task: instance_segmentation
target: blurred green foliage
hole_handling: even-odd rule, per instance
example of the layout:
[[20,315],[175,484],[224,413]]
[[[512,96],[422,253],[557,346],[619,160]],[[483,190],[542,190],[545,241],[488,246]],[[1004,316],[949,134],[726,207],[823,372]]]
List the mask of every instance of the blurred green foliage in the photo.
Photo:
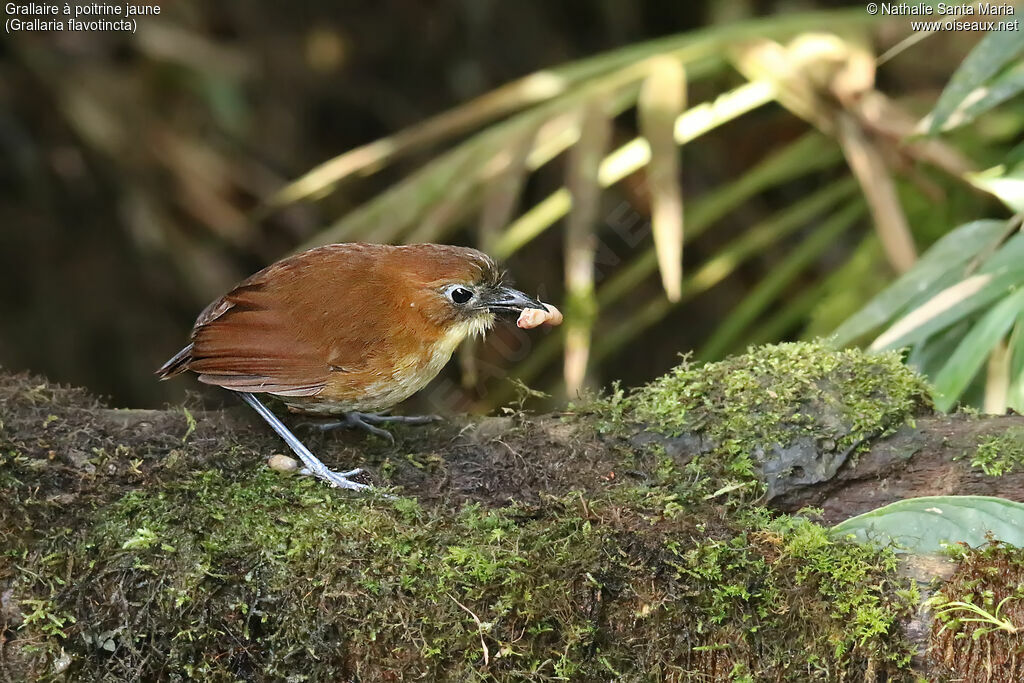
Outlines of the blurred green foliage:
[[[993,413],[1003,413],[1008,408],[1024,412],[1024,234],[1021,229],[1024,218],[1024,163],[1015,159],[1016,149],[1009,150],[1006,162],[983,173],[967,174],[967,181],[1000,199],[1012,218],[974,221],[950,231],[908,272],[841,325],[835,334],[840,344],[854,340],[884,325],[888,326],[873,342],[872,349],[910,348],[909,361],[933,379],[935,406],[948,411],[959,402]],[[1024,61],[1024,42],[1017,31],[992,31],[971,51],[951,78],[932,111],[922,123],[930,136],[969,124],[985,112],[1024,92],[1024,80],[1020,76]],[[1017,115],[1015,137],[1024,136],[1024,119]]]

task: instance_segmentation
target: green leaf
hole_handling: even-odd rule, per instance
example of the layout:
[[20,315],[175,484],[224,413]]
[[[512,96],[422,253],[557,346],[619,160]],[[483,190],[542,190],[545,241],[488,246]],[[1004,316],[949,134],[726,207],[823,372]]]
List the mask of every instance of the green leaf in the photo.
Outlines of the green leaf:
[[936,376],[966,334],[971,328],[971,320],[964,319],[929,338],[926,343],[913,346],[905,362],[924,376],[931,378]]
[[984,86],[973,91],[950,116],[944,127],[947,130],[964,125],[971,122],[978,116],[1024,91],[1024,62],[1020,62],[1002,73]]
[[895,349],[921,342],[936,332],[977,311],[1002,296],[1011,289],[1024,283],[1024,264],[1004,266],[993,272],[977,273],[941,291],[920,307],[916,308],[895,323],[876,339],[870,348],[875,351]]
[[964,543],[972,547],[980,546],[993,539],[1017,546],[1024,546],[1024,505],[1002,498],[982,496],[931,496],[903,500],[849,519],[833,527],[832,533],[864,542],[892,543],[902,550],[914,553],[927,553],[940,551],[953,544]]
[[837,345],[845,346],[879,327],[901,312],[916,298],[935,287],[944,275],[966,263],[998,240],[1005,232],[1005,222],[996,220],[980,220],[957,227],[941,238],[924,254],[913,268],[898,279],[855,314],[845,321],[834,333]]
[[1011,354],[1010,367],[1010,376],[1011,380],[1008,395],[1008,406],[1019,412],[1024,412],[1024,312],[1018,316],[1008,345]]
[[[1007,239],[985,262],[978,271],[982,273],[993,273],[1006,267],[1018,265],[1024,262],[1024,233],[1018,232]],[[1007,228],[1013,227],[1013,223],[1005,223]]]
[[1020,313],[1017,318],[1014,331],[1011,337],[1010,346],[1012,355],[1011,370],[1011,375],[1015,378],[1024,379],[1024,313]]
[[984,83],[1024,50],[1024,44],[1018,31],[1004,30],[989,32],[967,56],[950,79],[927,120],[927,134],[934,134],[943,129],[951,115],[957,110],[973,91]]
[[942,411],[947,411],[952,407],[982,366],[995,345],[1004,337],[1014,323],[1018,314],[1024,311],[1024,289],[1019,289],[994,306],[976,323],[962,340],[945,365],[934,379],[934,390],[933,397],[937,408]]
[[1024,212],[1024,163],[1021,163],[1008,172],[1004,166],[998,166],[980,173],[967,174],[967,180],[977,187],[997,197],[1012,211],[1016,213]]
[[1005,158],[1005,162],[1007,165],[1014,166],[1018,164],[1024,163],[1024,141],[1022,141],[1007,152]]

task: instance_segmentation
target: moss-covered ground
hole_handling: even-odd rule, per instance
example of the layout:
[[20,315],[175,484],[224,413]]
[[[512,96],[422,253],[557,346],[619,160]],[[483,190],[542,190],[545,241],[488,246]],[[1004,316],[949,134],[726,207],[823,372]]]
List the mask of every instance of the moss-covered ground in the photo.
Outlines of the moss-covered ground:
[[1024,550],[997,543],[991,543],[979,549],[960,549],[956,553],[959,564],[955,573],[928,602],[936,616],[933,622],[930,653],[935,672],[952,681],[984,681],[988,683],[1016,683],[1024,679],[1024,569]]
[[822,342],[802,342],[763,346],[716,363],[696,365],[685,360],[672,371],[630,395],[619,394],[598,405],[598,411],[611,420],[611,430],[633,429],[638,424],[669,439],[698,433],[705,446],[692,453],[688,478],[705,491],[710,486],[736,491],[752,499],[780,491],[789,481],[805,485],[824,480],[871,440],[885,435],[929,410],[928,388],[922,377],[905,366],[897,352],[869,355],[857,349],[831,350]]
[[1024,463],[1024,430],[1011,428],[1003,434],[986,438],[980,443],[974,456],[971,460],[971,465],[980,469],[988,476],[999,476],[1020,470]]
[[[831,538],[812,518],[773,515],[759,504],[758,460],[769,449],[809,435],[850,447],[902,424],[924,406],[921,382],[893,357],[831,351],[819,345],[782,345],[700,368],[689,365],[633,394],[611,397],[556,423],[576,445],[545,450],[555,432],[529,420],[509,422],[508,432],[487,437],[506,454],[499,473],[482,447],[409,444],[399,454],[382,444],[367,445],[363,456],[406,496],[350,496],[311,480],[269,472],[255,456],[274,442],[178,410],[127,419],[125,427],[87,395],[23,377],[2,376],[0,396],[0,678],[95,680],[650,680],[913,680],[900,623],[918,603],[913,583],[897,578],[892,553]],[[557,472],[644,469],[644,476],[604,477],[599,485],[551,486],[516,500],[503,492],[530,457],[546,459]],[[670,454],[657,440],[638,445],[628,435],[640,428],[669,435],[703,433],[707,444],[699,453]],[[455,477],[451,465],[478,452],[484,464],[474,472],[474,490],[500,491],[490,499],[437,483]]]

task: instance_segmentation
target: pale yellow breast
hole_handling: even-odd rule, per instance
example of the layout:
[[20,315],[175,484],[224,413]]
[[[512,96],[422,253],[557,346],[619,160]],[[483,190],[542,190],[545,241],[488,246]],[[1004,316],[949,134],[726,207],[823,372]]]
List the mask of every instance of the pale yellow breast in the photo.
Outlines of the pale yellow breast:
[[493,323],[493,315],[459,323],[453,326],[436,342],[432,345],[430,352],[426,357],[422,355],[411,355],[404,358],[397,364],[391,377],[369,388],[367,393],[376,397],[380,405],[389,407],[401,402],[423,388],[436,377],[448,362],[459,344],[468,336],[482,336]]
[[325,400],[321,397],[288,403],[293,409],[308,413],[333,414],[350,411],[372,412],[385,410],[403,401],[426,386],[445,366],[460,343],[468,336],[481,336],[493,325],[494,315],[488,315],[455,324],[429,348],[427,353],[408,354],[398,359],[393,366],[379,373],[379,379],[370,382],[360,391],[361,396],[346,400]]

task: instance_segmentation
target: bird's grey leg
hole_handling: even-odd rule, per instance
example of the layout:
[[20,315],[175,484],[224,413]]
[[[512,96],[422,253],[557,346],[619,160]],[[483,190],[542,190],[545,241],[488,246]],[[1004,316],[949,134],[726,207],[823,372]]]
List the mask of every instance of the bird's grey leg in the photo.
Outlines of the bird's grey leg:
[[374,425],[391,422],[409,424],[424,424],[442,419],[436,415],[422,415],[416,416],[392,415],[352,411],[344,414],[342,419],[323,422],[306,422],[301,425],[323,431],[329,431],[341,428],[359,428],[386,439],[393,443],[394,439],[390,432]]
[[259,414],[288,445],[304,464],[306,470],[311,474],[337,487],[353,490],[363,490],[373,488],[369,485],[352,481],[348,478],[361,473],[359,468],[341,473],[332,471],[313,454],[277,417],[252,394],[247,392],[237,392],[245,402]]

